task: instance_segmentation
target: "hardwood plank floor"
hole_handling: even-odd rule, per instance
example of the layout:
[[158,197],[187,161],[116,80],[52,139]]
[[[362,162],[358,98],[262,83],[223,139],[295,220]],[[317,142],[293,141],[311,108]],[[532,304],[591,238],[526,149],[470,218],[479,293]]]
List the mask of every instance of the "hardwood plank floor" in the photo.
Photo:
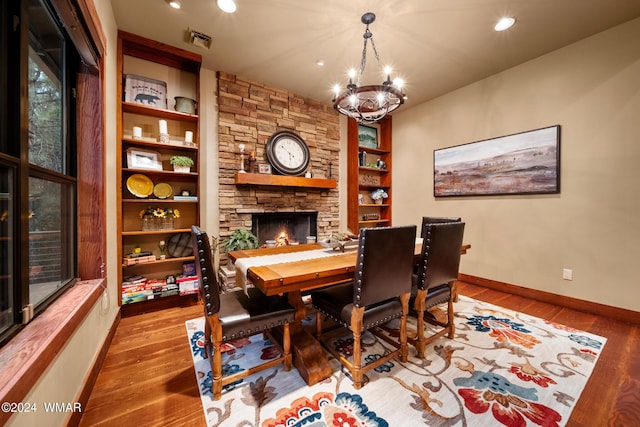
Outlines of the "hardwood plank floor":
[[[204,418],[189,350],[186,340],[184,321],[203,315],[201,306],[170,309],[121,319],[79,426],[205,426]],[[600,335],[605,336],[608,340],[593,373],[574,410],[567,426],[632,426],[640,424],[640,327],[634,325],[589,314],[470,284],[459,282],[458,287],[460,294]]]

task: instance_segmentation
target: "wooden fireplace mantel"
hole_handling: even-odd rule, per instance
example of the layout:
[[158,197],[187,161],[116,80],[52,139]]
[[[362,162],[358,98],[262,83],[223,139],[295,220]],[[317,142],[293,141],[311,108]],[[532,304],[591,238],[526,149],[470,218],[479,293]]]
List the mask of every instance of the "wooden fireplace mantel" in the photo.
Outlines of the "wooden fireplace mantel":
[[244,173],[237,172],[235,176],[235,185],[256,185],[275,186],[298,187],[329,189],[333,189],[337,187],[337,181],[332,179],[314,178],[310,178],[295,176],[290,176],[266,174]]

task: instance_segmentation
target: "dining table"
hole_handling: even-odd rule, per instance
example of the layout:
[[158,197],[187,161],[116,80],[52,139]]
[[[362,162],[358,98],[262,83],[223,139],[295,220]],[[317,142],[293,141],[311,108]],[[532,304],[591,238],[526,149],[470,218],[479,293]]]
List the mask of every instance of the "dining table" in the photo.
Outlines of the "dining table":
[[[296,308],[295,322],[290,326],[293,362],[301,376],[308,385],[313,385],[329,377],[332,372],[327,356],[315,337],[301,325],[307,314],[307,310],[303,298],[303,293],[316,289],[352,281],[356,266],[357,250],[357,240],[354,245],[337,248],[329,248],[320,243],[316,243],[231,251],[227,255],[236,268],[236,276],[243,287],[247,281],[268,296],[277,295],[286,295],[290,304]],[[422,248],[422,239],[417,238],[413,255],[419,258]],[[461,248],[461,253],[465,253],[472,245],[464,244]]]

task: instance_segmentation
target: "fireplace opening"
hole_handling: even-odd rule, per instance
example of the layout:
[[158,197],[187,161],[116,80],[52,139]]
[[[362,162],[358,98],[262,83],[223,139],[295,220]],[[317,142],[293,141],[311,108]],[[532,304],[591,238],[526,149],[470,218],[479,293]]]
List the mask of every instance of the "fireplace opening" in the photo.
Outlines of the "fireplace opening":
[[317,232],[317,212],[279,212],[275,213],[256,213],[252,214],[252,233],[257,236],[259,246],[261,247],[269,245],[278,246],[301,244],[306,243],[308,236],[316,236]]

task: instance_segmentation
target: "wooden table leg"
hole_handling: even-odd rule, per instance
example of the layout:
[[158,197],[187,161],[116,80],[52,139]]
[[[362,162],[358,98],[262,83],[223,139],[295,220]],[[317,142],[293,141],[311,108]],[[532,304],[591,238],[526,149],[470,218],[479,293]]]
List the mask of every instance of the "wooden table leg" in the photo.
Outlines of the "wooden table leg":
[[288,293],[288,299],[290,304],[296,307],[296,319],[290,330],[291,332],[291,349],[293,357],[293,362],[301,376],[308,385],[313,385],[327,378],[332,374],[332,370],[325,352],[321,345],[316,338],[302,327],[302,321],[306,315],[306,308],[303,302],[300,290]]

